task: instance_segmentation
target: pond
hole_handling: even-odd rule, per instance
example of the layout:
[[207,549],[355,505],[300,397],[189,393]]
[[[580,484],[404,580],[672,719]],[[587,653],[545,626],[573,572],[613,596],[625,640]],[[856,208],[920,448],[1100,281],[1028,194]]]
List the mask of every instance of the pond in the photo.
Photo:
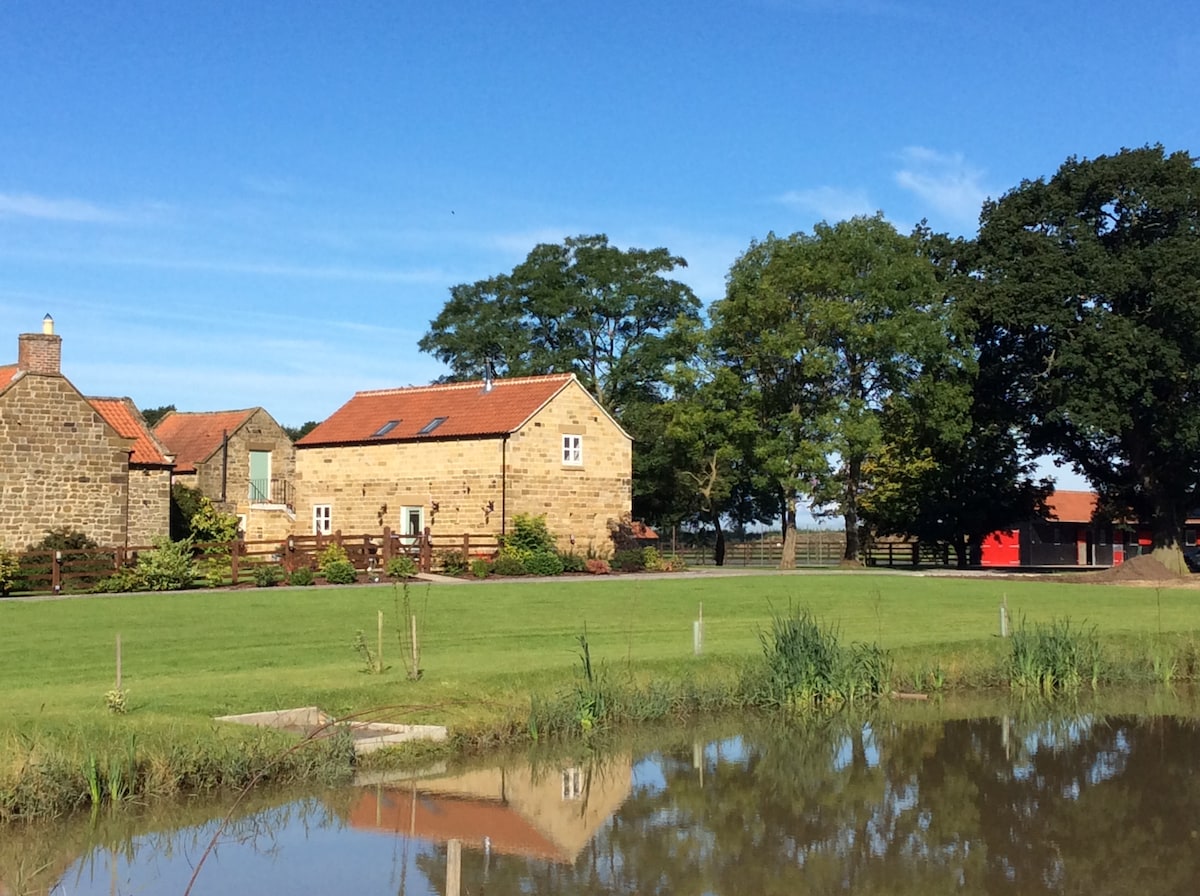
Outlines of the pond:
[[691,732],[664,732],[630,746],[528,755],[499,762],[360,781],[355,786],[307,795],[256,793],[237,807],[199,802],[42,828],[0,831],[0,894],[184,894],[364,894],[546,894],[925,894],[1195,894],[1200,884],[1200,720],[1172,715],[1109,716],[1078,712],[1047,716],[1024,712],[1000,717],[927,721],[808,719],[785,725],[747,722]]

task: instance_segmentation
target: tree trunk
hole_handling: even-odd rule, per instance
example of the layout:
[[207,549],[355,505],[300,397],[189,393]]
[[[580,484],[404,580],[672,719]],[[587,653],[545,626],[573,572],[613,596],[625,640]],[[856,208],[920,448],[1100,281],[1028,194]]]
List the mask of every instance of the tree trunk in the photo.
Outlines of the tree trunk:
[[965,569],[968,565],[968,555],[967,544],[965,536],[957,535],[953,542],[953,548],[955,553],[956,567],[959,569]]
[[785,507],[782,524],[783,532],[783,543],[782,552],[779,569],[796,569],[796,552],[797,544],[796,521],[796,498],[794,493],[789,493],[785,501]]
[[713,522],[715,531],[714,562],[716,566],[723,566],[725,561],[726,547],[724,534],[720,523],[719,514],[713,513]]
[[845,549],[843,557],[843,564],[857,564],[861,563],[860,552],[859,523],[857,508],[858,485],[861,474],[861,464],[855,459],[847,465],[847,480],[844,498]]

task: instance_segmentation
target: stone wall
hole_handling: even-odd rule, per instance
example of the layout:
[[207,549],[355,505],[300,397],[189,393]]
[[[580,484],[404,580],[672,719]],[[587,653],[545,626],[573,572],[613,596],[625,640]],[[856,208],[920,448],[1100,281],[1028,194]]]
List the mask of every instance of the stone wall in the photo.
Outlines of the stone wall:
[[[573,535],[576,549],[582,553],[590,547],[602,553],[612,548],[607,523],[632,509],[632,443],[579,385],[574,382],[509,440],[509,513],[545,514],[550,530],[563,540]],[[563,436],[581,436],[582,464],[574,465],[563,462]]]
[[[299,448],[296,453],[296,533],[311,534],[313,505],[330,505],[332,529],[349,535],[380,531],[386,526],[398,532],[406,532],[404,508],[419,508],[433,535],[500,534],[503,512],[509,521],[517,512],[546,516],[548,525],[565,549],[572,535],[580,553],[592,546],[601,551],[609,550],[607,521],[631,510],[631,446],[628,438],[576,383],[572,383],[519,431],[507,439],[498,438],[364,444],[340,447]],[[562,435],[579,434],[583,440],[583,464],[563,465]]]
[[129,475],[129,545],[134,546],[150,546],[156,539],[170,537],[170,494],[171,474],[168,468],[140,467],[134,466]]
[[[223,512],[248,514],[250,507],[250,451],[267,451],[271,453],[270,479],[293,482],[295,477],[295,452],[290,439],[279,424],[264,410],[260,408],[255,410],[246,422],[229,435],[227,450],[227,463],[223,463],[223,451],[219,448],[208,461],[197,464],[195,487],[215,502]],[[225,502],[221,504],[223,468]]]
[[6,524],[0,529],[0,546],[18,550],[41,540],[49,529],[66,527],[82,532],[102,546],[125,544],[129,453],[133,441],[119,436],[63,376],[26,373],[15,379],[0,397],[0,511]]

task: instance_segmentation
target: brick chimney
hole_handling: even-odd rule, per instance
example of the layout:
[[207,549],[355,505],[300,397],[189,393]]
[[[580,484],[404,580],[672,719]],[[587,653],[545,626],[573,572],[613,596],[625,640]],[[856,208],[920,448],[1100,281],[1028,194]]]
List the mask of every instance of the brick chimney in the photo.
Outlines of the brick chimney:
[[18,370],[31,373],[56,375],[61,373],[61,337],[53,333],[53,319],[47,314],[43,321],[42,334],[19,334],[18,339]]

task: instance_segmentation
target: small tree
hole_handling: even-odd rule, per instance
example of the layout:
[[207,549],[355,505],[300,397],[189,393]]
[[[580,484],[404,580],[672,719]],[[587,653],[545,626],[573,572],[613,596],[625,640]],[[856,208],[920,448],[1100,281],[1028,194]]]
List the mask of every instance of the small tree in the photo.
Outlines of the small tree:
[[239,524],[237,516],[219,511],[208,496],[201,496],[197,508],[190,520],[190,540],[202,543],[209,542],[222,544],[236,540],[238,534]]

